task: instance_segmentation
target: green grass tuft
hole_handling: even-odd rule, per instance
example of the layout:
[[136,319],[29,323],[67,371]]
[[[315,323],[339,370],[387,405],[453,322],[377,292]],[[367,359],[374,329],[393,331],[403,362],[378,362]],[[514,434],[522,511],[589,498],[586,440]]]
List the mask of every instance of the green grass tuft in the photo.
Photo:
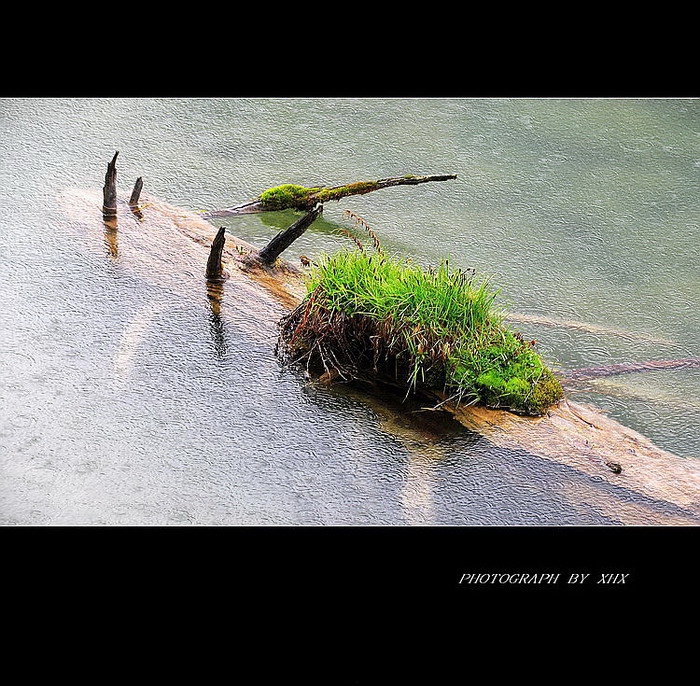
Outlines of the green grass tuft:
[[334,368],[344,377],[389,376],[413,390],[424,389],[442,390],[458,402],[477,403],[537,416],[563,396],[560,384],[531,345],[503,324],[504,311],[495,303],[499,292],[485,279],[477,279],[473,270],[451,270],[448,262],[426,269],[408,260],[387,257],[380,253],[369,254],[359,250],[342,250],[333,255],[322,257],[308,278],[308,294],[303,303],[281,324],[281,341],[288,355],[296,359],[306,356],[320,360],[327,370]]

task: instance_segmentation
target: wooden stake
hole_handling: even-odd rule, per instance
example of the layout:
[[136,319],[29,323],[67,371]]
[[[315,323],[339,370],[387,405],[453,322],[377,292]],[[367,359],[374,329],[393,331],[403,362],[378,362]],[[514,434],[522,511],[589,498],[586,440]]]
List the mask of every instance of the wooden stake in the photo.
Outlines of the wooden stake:
[[119,153],[117,150],[112,160],[108,165],[105,177],[105,183],[103,187],[103,217],[106,219],[116,216],[117,212],[117,205],[116,201],[117,197],[116,182],[117,175],[116,172],[116,160]]
[[138,204],[139,199],[141,191],[143,187],[143,181],[141,176],[136,181],[129,201],[129,205],[133,206]]
[[225,241],[225,227],[220,227],[217,234],[212,243],[206,269],[206,279],[210,281],[223,281],[226,277],[222,264],[222,257]]

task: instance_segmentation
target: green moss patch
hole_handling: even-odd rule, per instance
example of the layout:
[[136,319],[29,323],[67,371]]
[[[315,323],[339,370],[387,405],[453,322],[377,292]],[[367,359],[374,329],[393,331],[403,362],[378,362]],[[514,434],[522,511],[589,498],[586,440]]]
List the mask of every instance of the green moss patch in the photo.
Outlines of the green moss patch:
[[530,415],[539,415],[563,396],[561,385],[531,345],[503,324],[504,313],[495,303],[498,293],[486,280],[478,279],[472,270],[451,270],[447,261],[438,266],[426,269],[409,261],[387,257],[380,253],[369,254],[361,250],[342,250],[332,256],[323,257],[310,274],[306,299],[280,323],[280,350],[287,359],[307,362],[338,373],[345,379],[377,377],[401,384],[409,391],[440,390],[459,403],[476,403]]
[[301,185],[286,184],[268,189],[259,195],[259,200],[267,210],[281,210],[291,208],[297,208],[302,209],[306,207],[308,203],[308,199],[311,194],[320,190],[320,188],[307,188]]
[[258,198],[266,210],[301,209],[309,209],[313,204],[339,200],[347,196],[364,194],[377,190],[380,186],[377,181],[358,182],[333,188],[316,187],[308,188],[300,185],[286,184],[267,189]]

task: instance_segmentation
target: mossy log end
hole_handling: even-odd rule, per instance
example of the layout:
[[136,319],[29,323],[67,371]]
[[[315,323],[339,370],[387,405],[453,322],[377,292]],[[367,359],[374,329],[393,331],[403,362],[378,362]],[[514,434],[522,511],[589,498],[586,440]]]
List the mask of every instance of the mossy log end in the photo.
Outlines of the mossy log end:
[[256,199],[228,208],[206,212],[204,218],[214,218],[292,209],[304,211],[310,210],[316,206],[332,200],[337,201],[345,197],[364,194],[385,188],[403,185],[412,185],[456,179],[457,175],[427,175],[423,176],[409,175],[381,179],[374,181],[364,181],[338,186],[329,187],[323,186],[307,187],[291,184],[285,184],[268,189],[259,195]]

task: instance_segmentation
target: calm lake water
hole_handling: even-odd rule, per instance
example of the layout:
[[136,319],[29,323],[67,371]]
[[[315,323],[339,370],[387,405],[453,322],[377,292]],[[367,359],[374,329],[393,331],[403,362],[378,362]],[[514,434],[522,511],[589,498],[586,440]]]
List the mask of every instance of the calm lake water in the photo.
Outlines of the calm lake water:
[[[146,192],[188,210],[230,207],[280,183],[335,184],[407,174],[458,174],[457,181],[386,190],[327,205],[323,217],[285,254],[292,260],[345,246],[335,227],[348,225],[342,210],[357,212],[380,234],[385,249],[429,265],[449,255],[452,265],[490,274],[512,312],[587,323],[592,330],[517,324],[556,368],[700,356],[700,223],[697,182],[700,171],[700,102],[696,100],[246,99],[2,99],[0,103],[0,524],[362,524],[553,524],[618,524],[631,522],[596,503],[614,497],[633,504],[634,498],[570,469],[523,453],[503,452],[457,426],[421,428],[380,401],[344,388],[328,389],[309,385],[297,371],[280,369],[270,341],[254,338],[234,321],[213,322],[205,299],[184,302],[162,285],[141,281],[123,261],[94,253],[64,230],[67,221],[55,199],[66,188],[101,189],[107,163],[117,149],[120,191],[126,193],[140,175]],[[700,457],[700,368],[609,377],[574,398],[596,405],[666,449],[692,461]],[[238,236],[260,246],[295,217],[289,212],[214,220]]]

